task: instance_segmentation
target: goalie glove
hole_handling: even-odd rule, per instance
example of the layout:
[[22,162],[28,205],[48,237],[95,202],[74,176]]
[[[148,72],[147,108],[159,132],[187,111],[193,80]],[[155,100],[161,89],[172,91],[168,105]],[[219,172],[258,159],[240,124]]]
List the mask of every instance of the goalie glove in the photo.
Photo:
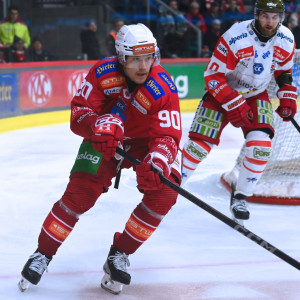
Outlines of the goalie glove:
[[277,95],[280,101],[280,104],[276,111],[281,118],[283,118],[283,121],[288,121],[290,116],[294,117],[297,111],[297,102],[296,104],[297,98],[297,88],[293,86],[289,86],[285,85],[287,86],[283,86],[278,90]]
[[112,158],[116,154],[116,149],[119,143],[123,144],[123,138],[124,128],[123,123],[121,118],[116,115],[110,114],[105,114],[96,120],[93,134],[91,137],[92,144],[94,149],[99,152],[103,155],[104,159],[108,160]]
[[253,114],[250,107],[247,103],[245,99],[242,95],[239,95],[237,91],[235,91],[232,93],[224,99],[223,103],[222,108],[225,109],[228,120],[234,127],[240,127],[249,126],[251,125],[251,121],[249,121],[253,118]]
[[151,152],[147,154],[144,160],[140,165],[136,166],[136,170],[137,178],[138,188],[142,190],[158,190],[162,188],[163,184],[160,179],[158,174],[152,170],[155,169],[165,177],[169,177],[171,170],[170,166],[173,162],[176,156],[178,149],[176,144],[172,137],[167,137],[165,138],[159,138],[154,141],[150,147]]

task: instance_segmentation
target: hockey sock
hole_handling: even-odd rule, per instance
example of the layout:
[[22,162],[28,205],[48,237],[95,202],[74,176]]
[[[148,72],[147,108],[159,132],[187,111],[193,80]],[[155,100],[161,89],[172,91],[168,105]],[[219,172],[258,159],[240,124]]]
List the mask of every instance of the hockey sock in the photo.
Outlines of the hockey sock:
[[202,140],[197,140],[189,139],[185,144],[182,151],[183,153],[183,157],[182,178],[182,185],[185,183],[195,170],[200,162],[202,162],[207,156],[211,150],[213,146],[214,145],[210,143]]
[[120,251],[125,253],[128,255],[134,253],[152,234],[156,229],[160,223],[163,216],[159,216],[162,218],[157,218],[151,215],[143,208],[143,204],[139,204],[134,210],[126,224],[125,229],[121,235],[116,235],[115,238],[114,244]]
[[38,248],[40,252],[49,257],[55,255],[57,251],[60,246],[70,233],[78,220],[79,216],[74,213],[67,208],[61,201],[56,202],[44,222],[38,241]]
[[271,149],[271,141],[268,134],[261,131],[253,131],[248,134],[246,140],[246,152],[242,164],[237,182],[235,194],[239,193],[243,194],[247,196],[252,196],[255,187],[258,181],[261,177],[268,161],[270,157]]

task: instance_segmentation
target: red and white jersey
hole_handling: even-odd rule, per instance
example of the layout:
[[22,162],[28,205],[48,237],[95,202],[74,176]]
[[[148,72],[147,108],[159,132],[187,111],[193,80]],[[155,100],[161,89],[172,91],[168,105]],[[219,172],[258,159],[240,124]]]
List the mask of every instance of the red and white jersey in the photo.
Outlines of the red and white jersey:
[[90,70],[81,86],[71,102],[71,128],[73,132],[87,139],[93,134],[94,125],[97,118],[101,115],[110,113],[118,115],[122,118],[124,125],[124,145],[129,144],[132,148],[137,147],[142,147],[147,148],[152,139],[168,136],[173,138],[178,147],[182,134],[179,101],[177,89],[169,74],[164,68],[157,64],[153,66],[144,84],[138,85],[131,94],[127,87],[126,79],[120,71],[120,66],[116,57],[104,59],[96,63]]
[[235,24],[220,37],[209,63],[204,73],[205,81],[208,90],[218,101],[222,103],[223,99],[234,91],[237,91],[246,98],[254,96],[266,90],[273,75],[277,77],[284,71],[291,71],[293,64],[293,59],[295,46],[294,37],[290,30],[281,24],[276,34],[266,42],[261,42],[252,28],[250,23],[255,21],[253,19]]

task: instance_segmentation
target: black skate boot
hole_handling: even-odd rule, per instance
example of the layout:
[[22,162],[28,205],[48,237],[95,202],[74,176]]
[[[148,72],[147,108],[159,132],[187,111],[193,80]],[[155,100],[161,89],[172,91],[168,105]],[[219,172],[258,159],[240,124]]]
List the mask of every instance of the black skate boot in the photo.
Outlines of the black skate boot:
[[230,209],[235,219],[236,218],[238,220],[248,220],[250,216],[250,214],[247,208],[246,196],[242,194],[238,193],[236,194],[235,195],[233,191],[231,197]]
[[18,285],[21,291],[25,291],[28,287],[29,283],[36,285],[37,285],[41,278],[45,270],[47,271],[47,267],[50,262],[52,259],[52,257],[47,257],[44,255],[37,249],[34,253],[34,254],[30,256],[23,269],[21,273],[23,277],[20,281]]
[[130,285],[131,277],[127,270],[126,266],[130,265],[128,258],[128,255],[119,251],[117,247],[112,246],[109,253],[106,261],[103,267],[105,273],[102,279],[101,283],[101,287],[111,293],[115,294],[119,294],[122,290],[123,284]]

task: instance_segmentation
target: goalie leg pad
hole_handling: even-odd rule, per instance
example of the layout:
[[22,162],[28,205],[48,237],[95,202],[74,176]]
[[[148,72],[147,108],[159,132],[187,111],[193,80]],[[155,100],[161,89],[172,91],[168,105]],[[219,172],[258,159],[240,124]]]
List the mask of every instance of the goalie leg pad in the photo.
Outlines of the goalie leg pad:
[[239,176],[237,180],[236,193],[240,193],[248,196],[252,196],[254,188],[258,181],[261,177],[271,154],[271,140],[268,134],[264,132],[260,131],[252,131],[248,133],[246,140],[246,152],[242,164]]

